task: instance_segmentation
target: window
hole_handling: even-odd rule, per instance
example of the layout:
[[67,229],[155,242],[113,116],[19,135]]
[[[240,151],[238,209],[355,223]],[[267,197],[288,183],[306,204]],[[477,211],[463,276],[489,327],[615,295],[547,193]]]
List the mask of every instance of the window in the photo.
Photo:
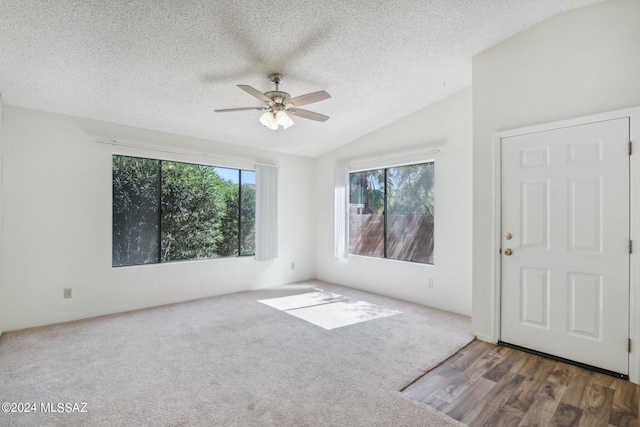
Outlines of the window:
[[170,161],[113,155],[113,248],[112,266],[121,266],[234,256],[253,255],[255,251],[255,171],[231,169]]
[[349,253],[353,254],[433,264],[434,232],[434,162],[349,173]]

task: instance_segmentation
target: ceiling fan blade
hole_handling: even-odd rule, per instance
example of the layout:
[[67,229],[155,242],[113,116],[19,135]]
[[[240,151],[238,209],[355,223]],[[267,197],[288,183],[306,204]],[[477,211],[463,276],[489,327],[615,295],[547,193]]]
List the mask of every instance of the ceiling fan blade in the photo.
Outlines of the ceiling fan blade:
[[321,101],[331,98],[331,96],[325,91],[319,91],[317,92],[311,93],[292,98],[286,101],[285,104],[292,104],[296,107]]
[[214,110],[214,112],[231,112],[240,111],[259,110],[264,110],[267,108],[263,107],[245,107],[243,108],[238,108],[224,109]]
[[243,90],[261,101],[266,103],[273,104],[273,101],[269,98],[263,94],[263,93],[252,87],[247,85],[236,85]]
[[291,108],[287,112],[298,117],[323,122],[328,121],[329,117],[324,115],[306,110],[300,109],[295,109]]

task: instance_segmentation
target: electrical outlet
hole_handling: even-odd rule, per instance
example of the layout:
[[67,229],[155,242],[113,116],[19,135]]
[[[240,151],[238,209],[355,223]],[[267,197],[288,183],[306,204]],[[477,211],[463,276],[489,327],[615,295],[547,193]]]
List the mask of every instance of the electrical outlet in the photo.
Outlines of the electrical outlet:
[[427,285],[428,288],[433,288],[433,280],[432,278],[428,278]]
[[64,297],[65,299],[70,298],[72,298],[72,288],[65,288],[64,291]]
[[295,269],[295,264],[293,261],[291,264],[291,268],[292,270]]

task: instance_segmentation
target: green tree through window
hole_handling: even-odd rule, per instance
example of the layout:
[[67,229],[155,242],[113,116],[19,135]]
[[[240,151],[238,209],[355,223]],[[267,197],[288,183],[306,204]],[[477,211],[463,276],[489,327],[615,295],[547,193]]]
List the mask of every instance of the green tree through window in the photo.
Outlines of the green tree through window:
[[253,255],[255,248],[255,172],[168,161],[113,155],[113,266],[131,265],[246,255]]

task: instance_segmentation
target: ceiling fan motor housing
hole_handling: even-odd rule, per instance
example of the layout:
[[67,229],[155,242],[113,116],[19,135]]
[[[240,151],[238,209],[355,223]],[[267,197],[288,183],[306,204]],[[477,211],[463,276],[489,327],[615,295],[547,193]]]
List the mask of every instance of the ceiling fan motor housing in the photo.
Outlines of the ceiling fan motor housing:
[[291,98],[289,94],[285,92],[281,91],[270,91],[263,94],[267,97],[271,99],[274,103],[278,104],[282,104]]

